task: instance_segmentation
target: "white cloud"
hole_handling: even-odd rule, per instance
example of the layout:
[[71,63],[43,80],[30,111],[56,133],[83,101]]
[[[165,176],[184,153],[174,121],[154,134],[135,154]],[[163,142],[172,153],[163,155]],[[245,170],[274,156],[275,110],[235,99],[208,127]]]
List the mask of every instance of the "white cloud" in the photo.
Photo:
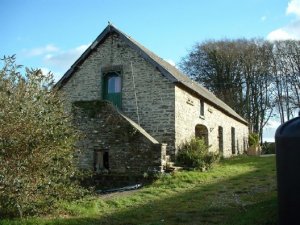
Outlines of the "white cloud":
[[281,125],[280,121],[276,120],[269,120],[266,126],[264,127],[267,129],[272,128],[276,129]]
[[55,81],[75,62],[84,51],[88,48],[89,44],[83,45],[78,46],[67,50],[63,50],[52,44],[48,44],[44,46],[31,49],[24,49],[21,53],[25,58],[37,61],[35,67],[42,68],[42,71],[46,73],[50,71],[54,74]]
[[40,68],[43,74],[47,74],[51,71],[47,68],[44,67]]
[[291,0],[288,4],[287,8],[286,9],[286,14],[288,15],[292,14],[296,16],[296,20],[295,18],[289,22],[289,23],[284,26],[272,31],[267,35],[267,39],[272,41],[277,40],[285,40],[290,39],[299,40],[300,38],[300,0]]
[[48,74],[50,71],[53,75],[53,78],[56,83],[60,78],[61,78],[62,74],[58,72],[54,72],[49,70],[51,69],[44,67],[41,68],[41,69],[43,73],[44,74]]
[[59,51],[59,48],[54,45],[50,44],[47,45],[42,47],[34,48],[29,50],[25,49],[23,51],[24,55],[28,57],[31,57],[43,55],[48,53],[57,52]]
[[263,16],[259,19],[261,19],[261,21],[265,21],[267,18],[267,16]]
[[267,35],[267,39],[271,41],[280,40],[297,39],[297,37],[296,37],[291,33],[294,33],[290,30],[291,31],[285,30],[288,28],[280,28],[271,32]]
[[294,14],[299,17],[300,17],[300,0],[291,0],[288,4],[288,6],[286,10],[286,14]]
[[271,119],[271,121],[270,119],[265,127],[264,126],[263,133],[263,139],[264,143],[265,141],[270,142],[274,142],[275,140],[275,134],[277,129],[281,124],[279,120]]
[[60,73],[58,73],[54,72],[53,74],[53,78],[55,82],[58,82],[63,75]]
[[176,68],[176,63],[171,59],[165,59],[166,63],[167,62],[173,66],[175,66]]
[[48,66],[56,68],[60,70],[66,71],[79,57],[84,51],[88,48],[89,44],[85,45],[81,45],[72,49],[70,49],[65,51],[61,51],[54,53],[44,55],[44,57],[43,59],[45,64]]
[[85,45],[81,45],[75,48],[75,52],[76,51],[83,53],[90,45],[91,44],[87,44]]
[[273,136],[271,137],[263,137],[263,142],[275,142],[275,137]]

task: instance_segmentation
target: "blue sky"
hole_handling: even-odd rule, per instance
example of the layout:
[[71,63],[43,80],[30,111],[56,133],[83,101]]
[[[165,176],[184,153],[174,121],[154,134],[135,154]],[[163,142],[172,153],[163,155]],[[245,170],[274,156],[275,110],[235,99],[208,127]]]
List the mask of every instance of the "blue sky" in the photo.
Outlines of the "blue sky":
[[41,68],[45,71],[52,71],[58,80],[71,65],[107,25],[110,20],[114,25],[163,58],[170,62],[177,63],[185,56],[195,43],[210,39],[235,38],[249,38],[258,37],[271,40],[291,38],[300,39],[300,0],[170,0],[56,0],[0,0],[0,22],[2,31],[0,37],[0,56],[16,54],[18,63],[30,67]]

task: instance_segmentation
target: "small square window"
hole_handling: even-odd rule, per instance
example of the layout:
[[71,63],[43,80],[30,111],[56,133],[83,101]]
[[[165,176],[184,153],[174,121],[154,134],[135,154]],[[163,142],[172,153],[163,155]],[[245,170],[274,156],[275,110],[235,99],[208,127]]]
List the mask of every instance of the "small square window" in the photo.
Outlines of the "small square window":
[[204,117],[204,102],[201,98],[200,103],[200,116],[203,117]]

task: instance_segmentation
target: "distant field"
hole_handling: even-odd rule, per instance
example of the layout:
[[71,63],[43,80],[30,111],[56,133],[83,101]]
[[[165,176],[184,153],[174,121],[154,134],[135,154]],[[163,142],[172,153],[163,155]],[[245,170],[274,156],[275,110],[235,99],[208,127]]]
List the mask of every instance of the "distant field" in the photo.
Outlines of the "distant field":
[[113,225],[210,225],[214,224],[235,225],[275,225],[277,218],[277,207],[275,165],[275,156],[269,157],[237,157],[223,161],[211,171],[207,172],[188,171],[180,172],[170,175],[161,176],[155,183],[136,191],[113,194],[87,198],[77,202],[67,203],[62,203],[56,213],[48,218],[31,218],[24,220],[5,220],[0,222],[0,224],[71,224],[90,225],[94,224]]

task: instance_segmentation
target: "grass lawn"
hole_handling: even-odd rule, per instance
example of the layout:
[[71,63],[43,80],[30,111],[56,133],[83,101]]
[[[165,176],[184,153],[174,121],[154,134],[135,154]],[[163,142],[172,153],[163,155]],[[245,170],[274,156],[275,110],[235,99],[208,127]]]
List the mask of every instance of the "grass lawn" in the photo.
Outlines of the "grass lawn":
[[68,203],[61,203],[58,210],[52,215],[46,218],[31,218],[20,220],[1,220],[0,224],[71,224],[90,225],[94,224],[113,225],[201,225],[221,224],[226,225],[271,225],[276,224],[277,216],[277,206],[275,164],[275,157],[242,157],[242,156],[225,160],[209,172],[186,171],[180,172],[170,175],[165,175],[152,184],[137,191],[122,193],[118,193],[86,198],[76,202]]

